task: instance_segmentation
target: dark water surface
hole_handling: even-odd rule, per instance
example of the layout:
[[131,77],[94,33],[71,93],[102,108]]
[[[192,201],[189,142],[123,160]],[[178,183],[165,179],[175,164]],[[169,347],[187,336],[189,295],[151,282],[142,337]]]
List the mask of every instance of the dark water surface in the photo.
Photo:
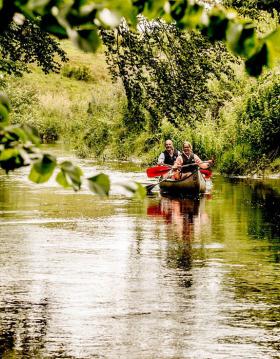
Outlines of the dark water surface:
[[92,195],[85,189],[78,193],[59,188],[53,181],[40,187],[26,181],[25,172],[20,171],[8,176],[0,173],[0,358],[13,358],[193,358],[280,358],[280,182],[276,180],[266,183],[237,180],[233,181],[214,176],[212,193],[198,200],[181,200],[162,198],[158,195],[139,201],[126,197],[116,183],[128,179],[146,181],[143,171],[128,164],[103,166],[87,161],[79,161],[86,175],[102,170],[111,175],[114,182],[112,196],[105,200]]

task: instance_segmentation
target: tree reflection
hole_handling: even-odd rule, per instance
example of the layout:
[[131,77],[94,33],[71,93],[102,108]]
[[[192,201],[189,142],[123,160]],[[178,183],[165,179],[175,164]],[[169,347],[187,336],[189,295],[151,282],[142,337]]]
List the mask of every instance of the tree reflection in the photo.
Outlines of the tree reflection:
[[[23,302],[16,300],[11,301],[5,300],[1,301],[0,318],[0,358],[6,359],[11,358],[17,359],[30,358],[41,358],[46,357],[47,345],[46,346],[49,313],[48,302],[47,298],[43,298],[37,303]],[[59,352],[51,353],[50,357],[61,358],[70,358],[63,348],[59,348]]]
[[25,303],[15,300],[12,302],[4,300],[1,306],[0,341],[0,354],[1,358],[17,357],[24,358],[38,357],[38,355],[44,347],[47,328],[48,307],[48,303],[46,299],[42,299],[39,303]]
[[271,240],[279,240],[280,236],[280,193],[275,190],[271,187],[261,182],[257,182],[252,185],[253,189],[252,194],[252,198],[251,203],[255,209],[249,221],[249,228],[248,233],[255,238],[260,239],[265,238]]

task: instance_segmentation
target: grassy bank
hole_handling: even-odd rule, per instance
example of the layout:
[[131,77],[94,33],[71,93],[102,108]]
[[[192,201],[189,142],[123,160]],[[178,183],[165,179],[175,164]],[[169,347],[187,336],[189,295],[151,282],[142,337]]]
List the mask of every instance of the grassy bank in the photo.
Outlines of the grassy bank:
[[10,77],[5,78],[6,87],[5,91],[10,97],[13,109],[11,116],[13,123],[29,123],[37,129],[43,142],[54,142],[59,140],[77,150],[78,155],[83,156],[100,155],[110,141],[110,133],[108,129],[114,125],[122,115],[125,104],[125,99],[122,87],[119,83],[113,84],[107,69],[103,51],[99,50],[96,54],[86,54],[79,51],[68,40],[61,43],[69,58],[68,64],[63,65],[60,75],[53,73],[46,75],[37,67],[32,65],[30,73],[18,78]]

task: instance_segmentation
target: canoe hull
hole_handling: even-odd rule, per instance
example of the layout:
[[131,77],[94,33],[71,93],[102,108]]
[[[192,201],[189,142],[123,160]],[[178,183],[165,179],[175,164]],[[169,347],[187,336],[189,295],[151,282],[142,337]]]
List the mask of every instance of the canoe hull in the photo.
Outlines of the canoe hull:
[[196,171],[186,178],[181,180],[167,179],[163,181],[159,184],[161,193],[163,194],[178,195],[197,195],[200,193],[205,193],[206,189],[206,183],[205,179],[202,174],[198,171]]

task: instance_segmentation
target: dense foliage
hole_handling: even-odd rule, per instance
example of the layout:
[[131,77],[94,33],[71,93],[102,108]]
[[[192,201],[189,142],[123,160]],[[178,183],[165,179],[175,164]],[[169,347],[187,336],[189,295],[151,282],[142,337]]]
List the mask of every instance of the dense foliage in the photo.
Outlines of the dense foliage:
[[262,10],[267,11],[271,13],[273,13],[273,9],[280,13],[280,4],[279,0],[224,0],[223,3],[226,6],[234,8],[238,10],[242,9],[253,10]]
[[46,33],[42,32],[37,24],[26,19],[22,24],[10,23],[8,28],[4,32],[0,33],[0,71],[11,74],[20,75],[25,71],[29,71],[27,64],[36,63],[46,73],[59,71],[61,66],[61,62],[66,62],[67,58],[65,52],[60,47],[57,41],[54,40],[51,36]]
[[176,22],[177,27],[198,29],[213,40],[223,40],[235,54],[243,57],[246,61],[247,72],[257,77],[265,66],[272,66],[279,55],[279,48],[277,44],[280,34],[279,28],[260,40],[256,35],[256,29],[251,21],[244,22],[237,18],[232,12],[228,12],[222,7],[215,7],[207,11],[204,5],[186,0],[140,0],[110,0],[103,3],[99,1],[90,1],[86,2],[79,0],[68,1],[54,0],[37,1],[31,0],[1,0],[0,5],[0,31],[4,30],[9,26],[15,15],[23,15],[28,18],[33,19],[40,17],[40,27],[50,33],[62,38],[69,37],[82,49],[89,51],[95,51],[99,44],[98,29],[103,28],[113,28],[119,25],[122,17],[125,17],[130,25],[137,26],[137,16],[141,13],[150,19],[154,19],[159,16],[169,23]]
[[276,167],[280,153],[279,149],[280,127],[280,106],[279,102],[280,94],[280,78],[276,71],[276,74],[271,73],[264,76],[255,83],[247,83],[237,96],[233,99],[232,103],[228,103],[221,112],[221,128],[227,129],[227,134],[222,131],[220,133],[224,139],[221,153],[219,155],[219,166],[222,171],[229,174],[239,174],[259,172],[267,168],[271,168]]
[[140,130],[149,129],[153,132],[158,130],[164,118],[177,127],[188,125],[192,126],[195,121],[201,121],[205,115],[205,111],[215,103],[215,97],[208,87],[208,80],[215,78],[220,79],[222,74],[232,79],[233,72],[229,64],[233,59],[221,43],[212,44],[200,34],[195,32],[182,32],[174,25],[167,24],[163,21],[149,22],[143,18],[139,22],[138,26],[139,32],[131,32],[125,22],[114,31],[102,31],[102,37],[107,49],[106,53],[109,66],[114,79],[118,78],[122,79],[128,102],[128,114],[125,119],[128,128]]

